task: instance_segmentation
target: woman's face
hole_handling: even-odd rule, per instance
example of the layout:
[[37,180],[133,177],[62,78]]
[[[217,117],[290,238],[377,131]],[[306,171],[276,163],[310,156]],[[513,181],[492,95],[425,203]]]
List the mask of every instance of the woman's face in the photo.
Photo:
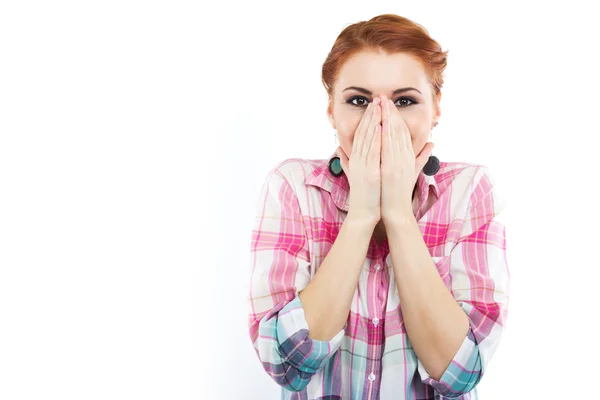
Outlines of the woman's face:
[[327,113],[333,128],[337,130],[340,146],[350,158],[355,131],[362,117],[366,107],[374,98],[382,94],[393,101],[409,129],[416,158],[428,140],[430,132],[440,115],[439,102],[441,96],[434,96],[433,89],[426,76],[424,69],[418,60],[405,53],[396,53],[389,55],[382,52],[362,51],[349,58],[340,70],[332,88],[332,95],[329,100]]

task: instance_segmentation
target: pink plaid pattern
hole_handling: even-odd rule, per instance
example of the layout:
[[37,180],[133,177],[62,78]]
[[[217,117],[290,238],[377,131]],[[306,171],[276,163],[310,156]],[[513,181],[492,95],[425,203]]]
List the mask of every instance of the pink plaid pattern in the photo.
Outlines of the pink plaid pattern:
[[326,160],[287,159],[273,168],[265,180],[257,206],[256,220],[251,239],[251,265],[249,299],[249,334],[256,352],[265,370],[282,389],[282,399],[442,399],[447,398],[478,399],[476,385],[481,379],[499,343],[506,323],[510,280],[506,257],[505,227],[497,217],[504,205],[487,167],[475,164],[443,162],[438,173],[431,177],[421,173],[417,181],[418,207],[415,215],[427,246],[442,279],[470,320],[470,329],[455,357],[438,382],[429,376],[413,350],[404,326],[387,240],[379,245],[372,237],[345,328],[329,341],[319,341],[308,338],[308,328],[298,293],[310,282],[335,240],[348,211],[349,184],[345,175],[337,179],[329,173]]

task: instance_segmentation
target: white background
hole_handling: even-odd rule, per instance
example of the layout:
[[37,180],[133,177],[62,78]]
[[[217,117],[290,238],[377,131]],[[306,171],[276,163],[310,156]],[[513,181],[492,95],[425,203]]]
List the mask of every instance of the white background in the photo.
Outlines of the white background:
[[247,328],[248,251],[255,202],[268,170],[287,157],[325,158],[335,150],[334,134],[325,115],[326,95],[320,80],[320,67],[339,32],[349,24],[384,13],[400,14],[424,25],[449,53],[439,126],[434,130],[435,154],[442,160],[488,164],[507,198],[506,222],[512,288],[508,330],[479,388],[482,399],[598,398],[598,304],[599,255],[598,176],[598,13],[578,2],[417,2],[383,1],[375,3],[340,1],[305,3],[154,1],[53,2],[7,1],[0,3],[0,399],[278,399],[280,390],[263,371],[252,347]]

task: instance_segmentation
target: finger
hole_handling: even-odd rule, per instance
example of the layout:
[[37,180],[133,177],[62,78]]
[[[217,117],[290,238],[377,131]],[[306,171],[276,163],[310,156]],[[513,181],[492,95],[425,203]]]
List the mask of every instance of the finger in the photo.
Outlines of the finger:
[[393,148],[394,154],[398,155],[402,152],[405,147],[404,127],[405,127],[404,121],[401,116],[394,103],[390,99],[390,116],[392,132],[392,138]]
[[415,160],[415,170],[418,174],[421,171],[427,162],[431,154],[434,147],[434,143],[432,142],[427,142]]
[[352,154],[361,154],[364,143],[365,133],[366,128],[370,121],[372,113],[372,107],[373,109],[372,103],[369,103],[362,117],[356,130],[355,129],[355,134],[353,139]]
[[388,120],[389,120],[390,112],[389,108],[390,100],[385,97],[382,106],[382,123]]
[[388,104],[389,116],[389,129],[388,150],[388,156],[391,162],[394,162],[397,158],[400,148],[398,135],[399,133],[397,125],[397,113],[398,113],[392,100],[389,100]]
[[378,107],[378,109],[377,107],[378,113],[373,115],[373,118],[375,118],[378,125],[381,125],[382,119],[382,105],[383,105],[380,99],[381,98],[376,98],[376,100],[375,100]]
[[411,136],[410,131],[406,122],[399,112],[398,112],[397,116],[397,120],[399,129],[400,140],[401,150],[403,151],[412,150]]
[[391,133],[390,130],[391,126],[389,116],[390,118],[389,101],[385,101],[382,108],[382,119],[381,142],[381,162],[385,163],[389,162],[390,158]]
[[405,140],[406,148],[405,146],[406,151],[414,156],[414,150],[412,144],[412,138],[410,132],[407,127],[405,134]]
[[376,126],[372,143],[369,153],[368,158],[369,166],[372,167],[379,168],[381,161],[381,133],[382,129],[381,125],[377,124]]
[[363,150],[363,155],[368,156],[372,143],[375,132],[376,126],[380,124],[381,116],[381,109],[378,103],[374,101],[372,114],[369,126],[367,130],[366,136],[364,141]]
[[341,146],[338,146],[336,152],[340,159],[340,163],[345,174],[348,175],[349,171],[349,160]]
[[386,136],[385,135],[389,129],[389,117],[390,113],[389,106],[389,101],[384,95],[384,100],[382,106],[382,116],[381,120],[382,130],[382,136]]

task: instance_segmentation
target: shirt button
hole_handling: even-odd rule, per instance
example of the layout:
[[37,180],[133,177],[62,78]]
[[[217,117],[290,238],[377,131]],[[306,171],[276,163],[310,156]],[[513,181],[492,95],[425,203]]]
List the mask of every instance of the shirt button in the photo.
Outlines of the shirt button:
[[378,271],[381,269],[381,265],[380,264],[376,264],[375,266],[375,270]]
[[371,381],[371,382],[375,380],[375,376],[372,372],[368,377],[369,381]]
[[373,318],[372,321],[372,322],[376,327],[379,323],[379,319],[377,318]]

